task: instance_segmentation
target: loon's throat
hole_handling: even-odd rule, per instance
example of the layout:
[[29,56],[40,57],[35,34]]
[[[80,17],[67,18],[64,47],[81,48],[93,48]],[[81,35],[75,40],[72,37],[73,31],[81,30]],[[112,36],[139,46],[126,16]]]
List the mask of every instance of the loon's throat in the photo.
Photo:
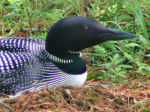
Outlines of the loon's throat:
[[79,75],[86,72],[86,66],[83,59],[81,58],[81,54],[79,53],[72,53],[68,55],[64,58],[61,58],[52,54],[48,53],[50,52],[44,51],[42,53],[41,51],[41,56],[39,57],[42,57],[42,60],[51,64],[53,63],[55,66],[63,72],[67,74],[72,74]]
[[53,62],[55,65],[56,66],[61,70],[66,73],[69,74],[76,75],[80,75],[86,72],[86,66],[83,59],[80,57],[77,58],[72,60],[72,62],[68,63],[63,63]]

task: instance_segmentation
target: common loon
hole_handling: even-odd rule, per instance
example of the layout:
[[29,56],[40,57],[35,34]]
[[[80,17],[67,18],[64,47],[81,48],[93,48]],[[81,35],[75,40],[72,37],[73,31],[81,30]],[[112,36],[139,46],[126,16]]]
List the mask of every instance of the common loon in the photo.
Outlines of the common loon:
[[84,83],[87,77],[87,73],[86,66],[83,60],[79,51],[85,48],[104,42],[110,40],[118,40],[129,39],[137,36],[133,34],[106,28],[95,20],[80,16],[76,17],[71,17],[62,19],[52,26],[46,38],[46,41],[38,39],[18,37],[0,38],[0,94],[11,94],[15,95],[17,94],[21,94],[27,91],[32,92],[44,89],[45,88],[51,88],[55,86],[70,86],[81,87]]

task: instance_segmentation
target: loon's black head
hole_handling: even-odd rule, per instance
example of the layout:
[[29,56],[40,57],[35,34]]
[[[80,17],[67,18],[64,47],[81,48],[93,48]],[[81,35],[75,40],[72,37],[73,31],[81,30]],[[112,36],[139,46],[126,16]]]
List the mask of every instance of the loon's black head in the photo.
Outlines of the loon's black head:
[[66,18],[62,19],[59,21],[52,27],[47,36],[46,43],[46,50],[50,53],[56,56],[60,56],[63,57],[69,53],[71,51],[76,52],[88,47],[110,40],[120,40],[132,38],[136,37],[137,36],[130,33],[126,33],[126,32],[109,29],[105,27],[101,24],[95,20],[88,18],[80,16],[76,17],[74,17]]

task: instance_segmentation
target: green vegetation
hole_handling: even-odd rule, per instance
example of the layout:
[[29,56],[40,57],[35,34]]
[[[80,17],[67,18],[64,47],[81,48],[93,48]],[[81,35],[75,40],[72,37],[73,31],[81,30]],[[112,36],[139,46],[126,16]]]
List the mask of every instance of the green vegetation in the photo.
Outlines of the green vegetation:
[[[118,41],[120,42],[113,41],[107,42],[97,45],[92,48],[92,52],[89,52],[89,48],[85,54],[92,56],[92,65],[98,67],[104,67],[110,70],[101,70],[98,72],[92,73],[88,78],[103,79],[107,80],[110,79],[116,82],[127,82],[127,78],[130,76],[139,77],[150,77],[150,36],[149,38],[150,32],[150,0],[117,0],[88,0],[92,2],[84,3],[84,0],[23,0],[0,0],[0,27],[1,25],[0,34],[2,36],[22,36],[19,32],[23,33],[23,36],[35,37],[45,39],[47,32],[52,25],[57,21],[62,18],[72,16],[81,16],[85,15],[95,19],[105,25],[104,26],[133,33],[139,36],[139,38],[128,40]],[[23,28],[28,28],[30,29],[32,28],[36,31],[19,31]]]

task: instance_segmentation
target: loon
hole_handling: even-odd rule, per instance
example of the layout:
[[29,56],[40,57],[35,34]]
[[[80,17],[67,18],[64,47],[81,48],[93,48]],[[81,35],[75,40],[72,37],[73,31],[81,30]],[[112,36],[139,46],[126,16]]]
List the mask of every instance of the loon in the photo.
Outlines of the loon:
[[57,22],[52,26],[47,35],[46,41],[38,39],[33,38],[13,37],[0,38],[0,94],[6,94],[13,95],[25,93],[26,91],[33,92],[41,90],[45,88],[51,88],[57,86],[68,86],[81,87],[86,80],[87,76],[87,71],[86,66],[82,58],[80,51],[85,48],[107,41],[112,40],[119,40],[128,39],[136,37],[136,35],[129,33],[115,30],[107,28],[95,20],[80,16],[75,17],[70,17],[62,19]]

